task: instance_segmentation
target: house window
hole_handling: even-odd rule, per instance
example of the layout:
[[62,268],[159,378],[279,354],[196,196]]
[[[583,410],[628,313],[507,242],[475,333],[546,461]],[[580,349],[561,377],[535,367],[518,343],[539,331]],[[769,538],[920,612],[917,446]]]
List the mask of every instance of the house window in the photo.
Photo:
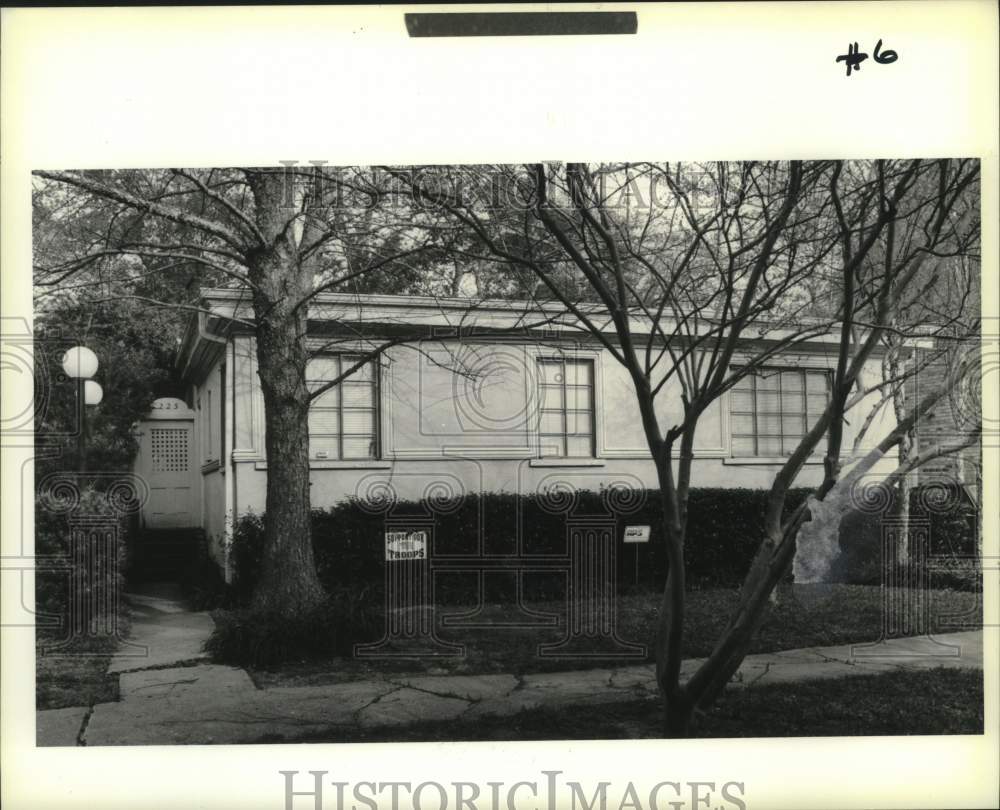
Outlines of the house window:
[[[369,363],[338,384],[320,394],[311,404],[309,416],[310,457],[316,459],[355,460],[376,459],[378,454],[377,413],[377,382],[373,364]],[[355,365],[362,358],[357,355],[344,354],[319,356],[309,361],[307,369],[307,381],[310,391],[315,391]]]
[[[730,392],[730,409],[732,453],[733,457],[778,457],[791,455],[806,433],[824,412],[830,400],[831,377],[829,371],[818,369],[796,369],[763,367],[741,379]],[[825,452],[825,437],[817,447],[815,452]]]
[[538,368],[540,384],[539,455],[545,457],[591,457],[595,456],[594,439],[594,369],[592,360],[578,360],[559,358],[538,358]]

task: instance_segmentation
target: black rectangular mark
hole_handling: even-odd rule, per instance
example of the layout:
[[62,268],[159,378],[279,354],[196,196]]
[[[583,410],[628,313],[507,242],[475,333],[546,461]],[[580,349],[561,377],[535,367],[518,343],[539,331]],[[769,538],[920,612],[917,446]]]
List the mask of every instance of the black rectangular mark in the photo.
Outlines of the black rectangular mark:
[[519,12],[457,13],[408,13],[404,15],[407,31],[410,37],[532,36],[569,35],[608,35],[635,34],[637,30],[637,16],[635,12]]

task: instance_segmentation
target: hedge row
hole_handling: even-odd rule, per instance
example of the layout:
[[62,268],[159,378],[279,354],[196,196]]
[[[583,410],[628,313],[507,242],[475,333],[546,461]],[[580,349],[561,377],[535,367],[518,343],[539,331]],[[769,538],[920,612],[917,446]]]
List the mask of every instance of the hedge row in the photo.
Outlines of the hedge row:
[[[511,557],[566,553],[568,531],[591,525],[614,527],[618,586],[660,587],[666,575],[667,562],[664,544],[657,541],[663,524],[658,490],[623,492],[609,491],[543,495],[485,494],[425,502],[397,502],[384,511],[353,499],[313,514],[313,543],[320,580],[329,591],[362,585],[380,589],[384,575],[384,531],[428,529],[431,537],[430,556],[453,555]],[[686,557],[688,582],[694,587],[738,587],[761,540],[767,492],[747,489],[697,489],[690,492]],[[840,529],[841,554],[832,575],[833,581],[872,584],[881,582],[882,515],[855,512],[845,516]],[[931,553],[954,558],[975,553],[978,520],[975,510],[958,496],[949,511],[932,511],[937,501],[916,490],[911,497],[911,520],[930,519]],[[236,601],[246,602],[256,583],[263,537],[263,517],[248,514],[237,521],[232,546]],[[474,600],[478,582],[474,573],[447,573],[436,577],[436,597],[444,602]],[[532,572],[523,578],[527,593],[534,598],[558,598],[566,593],[564,574]],[[510,569],[485,577],[487,601],[504,601],[514,597],[516,586],[513,559]],[[652,538],[645,544],[623,544],[626,525],[650,525]],[[795,489],[787,499],[786,510],[797,508],[809,491]],[[892,515],[898,507],[893,502],[884,514]],[[961,581],[938,583],[961,587]]]
[[[79,612],[110,603],[108,597],[120,591],[126,560],[126,539],[131,529],[128,520],[110,505],[105,494],[92,489],[84,489],[74,504],[59,504],[42,497],[36,498],[35,517],[35,553],[38,562],[35,579],[37,629],[41,635],[63,638],[67,632],[72,598]],[[117,541],[110,549],[100,538],[110,527],[116,531]],[[89,547],[85,550],[75,547],[75,542],[85,542]],[[107,618],[102,616],[89,616],[93,620]],[[115,558],[107,559],[109,553]]]

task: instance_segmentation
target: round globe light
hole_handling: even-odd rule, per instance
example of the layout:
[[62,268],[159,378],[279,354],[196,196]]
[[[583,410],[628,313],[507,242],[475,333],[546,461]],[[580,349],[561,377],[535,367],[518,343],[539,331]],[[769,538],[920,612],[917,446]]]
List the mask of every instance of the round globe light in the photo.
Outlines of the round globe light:
[[86,379],[84,385],[84,400],[86,405],[97,405],[103,400],[103,390],[99,383],[90,379]]
[[98,359],[95,353],[87,347],[78,346],[68,350],[64,356],[62,364],[64,371],[71,378],[82,379],[88,379],[94,376],[98,369]]

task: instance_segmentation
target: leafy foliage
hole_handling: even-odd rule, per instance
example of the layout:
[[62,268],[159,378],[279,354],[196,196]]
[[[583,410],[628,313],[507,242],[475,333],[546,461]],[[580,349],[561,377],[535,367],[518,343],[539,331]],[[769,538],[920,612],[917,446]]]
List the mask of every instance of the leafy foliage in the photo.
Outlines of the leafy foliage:
[[[87,406],[87,467],[104,471],[129,470],[137,447],[132,428],[135,422],[142,418],[155,397],[176,392],[177,383],[173,366],[173,353],[180,327],[176,314],[140,312],[133,303],[122,300],[92,305],[82,305],[68,299],[53,308],[39,313],[35,323],[36,392],[40,406],[36,412],[36,442],[40,451],[36,459],[36,478],[56,469],[76,468],[75,447],[79,419],[76,382],[64,374],[61,364],[64,350],[81,343],[97,353],[99,366],[95,379],[103,388],[103,401],[97,406]],[[62,455],[52,457],[40,449],[53,443],[64,447]]]
[[[70,599],[75,596],[78,608],[106,603],[102,596],[120,589],[126,558],[127,522],[108,505],[104,493],[88,488],[80,494],[79,503],[71,510],[56,508],[44,498],[37,498],[35,514],[35,555],[46,564],[39,565],[35,578],[36,588],[36,611],[59,618],[59,627],[47,628],[46,622],[39,621],[40,632],[50,635],[65,635],[70,614]],[[118,527],[117,559],[104,560],[105,547],[98,543],[93,550],[97,556],[73,553],[73,520],[81,517],[100,518],[101,524]],[[71,580],[76,583],[76,592],[71,592]]]
[[[431,554],[476,554],[479,537],[490,555],[515,556],[520,546],[526,554],[567,554],[567,530],[597,523],[614,529],[619,587],[661,587],[668,563],[661,538],[662,520],[658,490],[635,492],[629,514],[614,511],[614,499],[606,492],[581,491],[566,503],[545,496],[502,493],[470,494],[459,500],[396,503],[388,514],[392,528],[411,526],[414,531],[432,525]],[[689,581],[698,587],[738,587],[760,543],[767,492],[762,490],[704,488],[691,490],[685,555]],[[331,509],[312,511],[313,542],[319,578],[327,589],[365,584],[375,589],[382,587],[387,514],[351,499]],[[882,575],[882,516],[857,512],[846,515],[840,529],[842,553],[833,581],[878,585]],[[968,505],[961,504],[952,512],[930,513],[932,552],[936,558],[957,559],[975,553],[976,520]],[[232,549],[237,600],[248,601],[257,578],[263,539],[263,516],[252,514],[243,516],[235,525]],[[444,575],[436,584],[436,598],[446,602],[466,602],[476,597],[474,576]],[[532,597],[541,599],[560,598],[566,593],[562,574],[531,574],[525,584]],[[487,601],[501,602],[513,597],[513,577],[487,577]],[[624,544],[623,536],[626,525],[651,525],[650,543]],[[974,588],[976,584],[960,573],[950,578],[934,575],[933,585]],[[789,494],[786,509],[795,509],[808,493],[798,489]],[[915,519],[925,514],[915,508],[911,513]],[[916,505],[920,499],[919,489],[912,496]]]

